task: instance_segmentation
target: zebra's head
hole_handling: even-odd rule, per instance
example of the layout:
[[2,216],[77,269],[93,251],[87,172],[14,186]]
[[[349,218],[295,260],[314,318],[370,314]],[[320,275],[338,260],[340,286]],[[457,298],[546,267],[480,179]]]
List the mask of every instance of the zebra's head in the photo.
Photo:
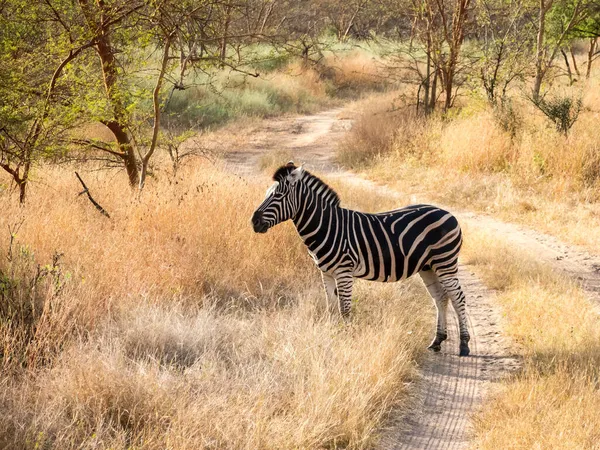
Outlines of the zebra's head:
[[279,168],[273,176],[274,184],[268,189],[264,200],[254,213],[252,217],[252,225],[256,233],[266,233],[268,229],[282,222],[294,217],[298,208],[298,202],[296,192],[300,181],[305,173],[303,167],[296,167],[292,160],[285,165]]

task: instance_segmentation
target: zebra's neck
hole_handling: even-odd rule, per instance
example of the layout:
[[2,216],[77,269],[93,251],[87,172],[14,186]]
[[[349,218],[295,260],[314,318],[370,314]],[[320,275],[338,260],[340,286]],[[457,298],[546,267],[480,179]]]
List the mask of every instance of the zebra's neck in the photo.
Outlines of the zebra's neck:
[[307,246],[311,249],[311,244],[316,241],[321,233],[326,231],[331,221],[332,215],[336,214],[340,201],[337,193],[321,180],[307,173],[307,177],[298,193],[298,212],[293,220],[297,230]]

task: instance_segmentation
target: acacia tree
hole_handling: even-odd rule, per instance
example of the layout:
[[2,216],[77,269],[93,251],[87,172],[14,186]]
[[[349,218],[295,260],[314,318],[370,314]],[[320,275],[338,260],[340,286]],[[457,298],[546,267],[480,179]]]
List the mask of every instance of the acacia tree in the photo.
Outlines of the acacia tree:
[[514,80],[522,80],[529,71],[530,48],[534,35],[534,30],[529,19],[532,11],[524,0],[479,0],[477,19],[479,32],[478,39],[482,54],[479,63],[479,75],[488,100],[492,104],[496,104],[498,98],[505,99],[508,87]]
[[[238,67],[245,62],[239,45],[251,43],[257,35],[256,31],[244,29],[249,22],[242,23],[242,19],[253,19],[244,14],[251,10],[242,2],[218,1],[207,2],[166,0],[153,2],[114,0],[109,3],[102,0],[78,0],[84,17],[87,32],[96,38],[95,46],[103,85],[102,108],[90,112],[90,116],[104,124],[111,130],[117,143],[116,150],[108,143],[77,140],[122,161],[126,169],[130,185],[143,189],[151,160],[159,143],[162,109],[174,91],[186,89],[185,79],[191,69],[206,70],[211,67]],[[264,30],[270,15],[267,11],[259,25]],[[167,78],[173,84],[169,94],[165,94]],[[148,100],[152,105],[152,111],[143,110]],[[157,64],[153,55],[161,54]],[[145,88],[152,82],[153,88]],[[151,133],[147,132],[151,122]]]
[[77,124],[81,111],[79,106],[71,101],[77,85],[77,73],[72,70],[72,62],[96,44],[94,38],[85,35],[80,28],[66,26],[66,22],[74,20],[74,14],[68,3],[61,0],[27,1],[16,0],[3,3],[0,12],[0,99],[0,167],[11,176],[19,190],[19,199],[21,203],[25,202],[27,189],[32,170],[36,163],[58,151],[61,140],[70,128]]
[[573,30],[573,35],[577,38],[583,38],[588,40],[588,47],[586,67],[586,79],[590,78],[593,63],[600,55],[599,41],[600,37],[600,4],[596,3],[593,3],[589,5],[586,18],[579,23]]
[[[139,184],[139,173],[134,149],[129,129],[131,121],[131,115],[126,104],[127,93],[121,81],[123,77],[123,65],[119,63],[117,56],[119,52],[115,44],[115,39],[126,45],[125,40],[132,37],[126,20],[130,18],[134,12],[141,10],[145,5],[141,0],[126,1],[78,0],[84,19],[84,24],[86,31],[95,41],[95,49],[99,59],[106,99],[108,107],[105,116],[98,119],[113,133],[117,144],[117,149],[113,150],[107,147],[102,149],[123,161],[131,187]],[[120,30],[126,33],[120,35]]]
[[318,61],[323,57],[322,48],[324,44],[321,39],[328,22],[317,0],[309,0],[301,2],[290,0],[286,0],[280,9],[281,19],[278,29],[277,44],[290,54],[300,56],[305,67],[310,65],[313,61]]
[[360,16],[373,0],[350,0],[346,1],[330,0],[320,1],[320,5],[332,25],[335,29],[337,37],[340,42],[345,42],[348,38],[352,29],[360,18]]
[[[413,0],[412,6],[414,13],[413,26],[411,32],[410,48],[408,53],[414,61],[414,70],[418,75],[420,79],[419,92],[423,87],[424,97],[423,101],[425,114],[428,115],[434,110],[437,98],[436,92],[439,69],[439,55],[441,55],[441,47],[442,43],[436,30],[438,17],[432,13],[432,9],[428,7],[427,0]],[[416,36],[422,42],[425,53],[425,74],[420,70],[421,62],[418,58],[413,56],[412,48],[413,36]],[[420,99],[418,97],[417,102],[417,110],[419,107],[419,103]]]
[[412,33],[420,40],[426,56],[425,71],[422,84],[424,93],[424,102],[426,115],[434,109],[437,98],[438,79],[444,94],[444,110],[446,111],[452,107],[456,93],[455,88],[456,76],[458,72],[461,51],[469,23],[472,4],[471,0],[413,0],[414,23]]
[[471,0],[455,0],[451,13],[451,19],[448,18],[448,13],[445,9],[442,0],[436,0],[435,3],[438,8],[438,12],[442,20],[443,37],[448,47],[447,55],[442,54],[440,55],[442,62],[440,65],[440,70],[443,75],[445,94],[444,110],[448,110],[452,105],[453,101],[453,88],[456,71],[461,49],[465,36],[465,31]]
[[[167,0],[79,0],[75,3],[67,0],[12,0],[0,3],[0,127],[0,167],[10,175],[20,190],[20,200],[25,202],[26,188],[34,164],[53,150],[70,148],[75,144],[100,152],[112,161],[118,161],[125,169],[131,186],[143,188],[151,159],[159,143],[162,108],[164,104],[167,79],[182,89],[189,67],[214,66],[217,62],[232,67],[244,63],[239,47],[257,40],[256,28],[263,32],[271,26],[275,1],[269,7],[268,0],[227,1]],[[77,125],[95,121],[103,123],[114,134],[114,142],[102,142],[68,132]],[[178,62],[180,67],[177,76],[171,76]]]
[[587,17],[591,0],[538,0],[537,23],[537,34],[535,46],[535,69],[534,84],[532,88],[532,100],[537,103],[541,97],[541,88],[543,81],[553,64],[558,52],[576,27]]

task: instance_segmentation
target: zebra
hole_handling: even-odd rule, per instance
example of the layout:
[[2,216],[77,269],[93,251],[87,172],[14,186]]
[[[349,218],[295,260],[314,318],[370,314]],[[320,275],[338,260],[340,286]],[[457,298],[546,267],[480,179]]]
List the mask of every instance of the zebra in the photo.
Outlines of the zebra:
[[450,299],[459,321],[460,341],[459,356],[469,356],[469,335],[467,324],[466,300],[458,278],[458,257],[462,242],[462,232],[457,220],[451,213],[431,205],[418,204],[387,212],[372,214],[341,208],[338,194],[318,177],[291,162],[278,169],[273,176],[274,184],[268,189],[264,200],[253,214],[251,221],[255,233],[266,233],[268,229],[284,221],[291,219],[314,261],[321,272],[327,300],[338,304],[342,317],[348,319],[351,307],[351,296],[354,278],[385,282],[392,282],[404,279],[418,273],[434,301],[437,311],[436,335],[428,349],[440,352],[442,342],[447,339],[447,306]]

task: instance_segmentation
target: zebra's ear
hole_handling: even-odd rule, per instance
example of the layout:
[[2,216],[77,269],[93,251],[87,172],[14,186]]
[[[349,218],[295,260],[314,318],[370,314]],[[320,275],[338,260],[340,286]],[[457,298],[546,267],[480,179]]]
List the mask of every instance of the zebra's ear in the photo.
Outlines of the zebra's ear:
[[301,179],[304,173],[304,170],[303,165],[293,170],[287,177],[288,180],[291,185],[293,185],[300,179]]

